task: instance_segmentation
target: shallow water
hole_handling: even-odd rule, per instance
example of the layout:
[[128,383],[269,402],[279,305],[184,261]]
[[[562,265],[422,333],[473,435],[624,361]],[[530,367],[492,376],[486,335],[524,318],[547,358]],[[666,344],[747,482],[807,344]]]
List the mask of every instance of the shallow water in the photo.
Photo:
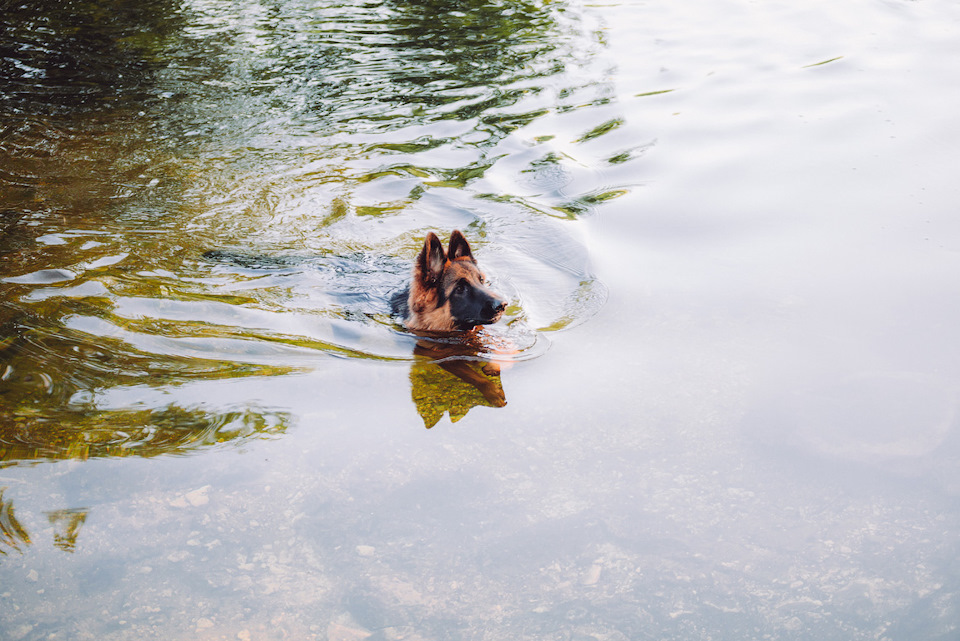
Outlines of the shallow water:
[[[6,10],[0,38],[0,252],[0,599],[0,637],[14,639],[951,639],[960,627],[960,438],[958,434],[960,245],[956,61],[960,52],[960,10],[946,2],[698,3],[187,2],[48,3]],[[464,230],[493,284],[511,301],[506,318],[453,358],[475,374],[440,365],[389,314],[388,298],[401,286],[426,231]]]

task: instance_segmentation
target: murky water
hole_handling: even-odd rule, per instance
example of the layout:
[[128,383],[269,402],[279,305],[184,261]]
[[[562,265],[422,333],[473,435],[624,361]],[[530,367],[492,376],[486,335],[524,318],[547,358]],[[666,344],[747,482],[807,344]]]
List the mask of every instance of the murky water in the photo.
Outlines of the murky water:
[[[953,639],[960,627],[960,340],[960,225],[955,167],[960,166],[959,9],[948,2],[741,3],[387,2],[7,2],[0,31],[0,633],[2,639]],[[425,233],[463,229],[494,286],[511,301],[505,319],[469,344],[424,344],[389,315],[389,296],[403,285]]]

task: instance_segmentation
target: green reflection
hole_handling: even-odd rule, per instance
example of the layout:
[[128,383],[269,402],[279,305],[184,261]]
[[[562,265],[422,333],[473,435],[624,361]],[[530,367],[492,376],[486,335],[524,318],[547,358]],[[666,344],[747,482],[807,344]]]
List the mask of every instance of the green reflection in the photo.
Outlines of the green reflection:
[[0,415],[0,465],[32,460],[138,455],[184,454],[205,446],[241,439],[270,437],[286,430],[291,418],[284,414],[251,408],[215,414],[199,408],[166,407],[131,410],[105,410],[97,406],[96,397],[103,391],[124,386],[172,387],[190,381],[284,374],[292,371],[291,367],[277,367],[137,352],[125,341],[65,330],[56,323],[21,311],[8,303],[0,306],[0,314],[6,313],[7,319],[0,327]]
[[800,68],[809,68],[824,65],[840,60],[844,58],[844,56],[838,56],[832,58],[811,64],[805,65]]
[[0,414],[0,467],[27,461],[105,457],[183,455],[205,448],[233,441],[276,437],[287,430],[293,420],[289,414],[253,408],[217,413],[200,408],[184,408],[172,405],[161,409],[126,410],[68,409],[38,413]]
[[[6,488],[0,488],[0,557],[6,556],[11,552],[23,553],[25,548],[32,544],[32,539],[26,527],[22,525],[15,515],[13,500],[5,498],[3,494]],[[53,545],[63,551],[72,552],[76,549],[77,539],[89,512],[88,508],[72,508],[52,511],[45,513],[53,529]]]
[[485,344],[486,337],[479,333],[470,333],[456,338],[421,339],[414,350],[418,358],[411,366],[410,378],[412,399],[427,429],[434,427],[445,413],[449,414],[451,422],[455,423],[466,415],[470,409],[478,406],[503,407],[507,403],[500,376],[502,366],[491,357],[496,351],[491,352],[490,346]]
[[651,91],[635,94],[635,97],[645,97],[661,95],[669,93],[676,91],[675,89],[668,89],[664,90]]
[[[186,381],[285,374],[318,355],[377,360],[411,359],[412,340],[394,325],[382,307],[401,272],[409,273],[408,251],[437,220],[412,211],[414,204],[473,215],[491,203],[469,189],[493,175],[514,144],[509,137],[549,115],[610,102],[594,78],[565,78],[565,69],[582,65],[599,43],[585,34],[574,6],[553,0],[389,0],[385,3],[128,0],[45,0],[9,8],[0,28],[0,58],[17,63],[0,67],[0,275],[0,421],[7,460],[178,452],[209,441],[212,425],[234,420],[179,406],[102,410],[94,402],[111,390],[136,386],[175,388]],[[461,416],[473,405],[505,403],[499,377],[470,360],[474,355],[439,364],[416,362],[413,391],[423,414]],[[573,197],[554,179],[571,157],[549,152],[528,171],[531,196],[511,194],[509,182],[491,198],[518,204],[514,216],[574,217],[617,193],[611,188]],[[607,114],[600,126],[581,121],[580,141],[598,138],[621,122]],[[252,262],[209,259],[220,249],[251,248]],[[270,263],[271,256],[292,254],[330,257],[327,263]],[[544,145],[556,137],[552,132],[534,139]],[[471,226],[487,235],[483,220]]]
[[158,55],[167,35],[180,27],[177,0],[36,0],[29,3],[3,3],[4,16],[0,21],[0,59],[17,63],[0,65],[0,78],[4,89],[0,109],[15,114],[36,114],[45,116],[116,109],[118,102],[143,101],[149,98],[153,74],[159,69]]
[[593,211],[596,206],[610,200],[620,197],[629,193],[626,189],[613,189],[609,190],[590,192],[570,200],[563,204],[555,206],[554,209],[564,215],[564,217],[572,219],[580,217]]
[[592,140],[615,130],[624,125],[624,120],[621,118],[615,118],[599,125],[592,129],[573,141],[576,143],[582,143]]
[[418,362],[412,365],[410,376],[412,397],[418,413],[428,429],[434,427],[445,413],[449,414],[450,420],[453,424],[464,417],[470,409],[478,406],[501,407],[505,405],[506,401],[498,371],[492,370],[489,363],[481,364],[464,361],[454,363]]
[[54,545],[64,551],[71,552],[75,551],[78,534],[88,515],[88,510],[81,508],[72,508],[46,512],[48,520],[54,529]]
[[22,548],[31,544],[31,540],[29,534],[16,517],[12,500],[3,498],[6,488],[0,488],[0,555],[6,556],[9,551],[23,552]]

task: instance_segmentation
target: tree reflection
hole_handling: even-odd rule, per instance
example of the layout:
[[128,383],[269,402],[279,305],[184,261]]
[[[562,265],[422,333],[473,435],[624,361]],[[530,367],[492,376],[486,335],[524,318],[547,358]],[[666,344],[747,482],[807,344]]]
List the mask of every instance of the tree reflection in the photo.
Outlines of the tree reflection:
[[0,467],[19,461],[110,456],[180,454],[230,440],[270,437],[286,431],[291,419],[286,413],[266,411],[252,407],[218,413],[199,408],[185,408],[172,404],[166,407],[134,410],[104,410],[94,400],[100,390],[137,385],[162,386],[192,381],[288,373],[292,368],[264,366],[163,355],[141,353],[123,341],[66,331],[55,323],[25,313],[14,303],[0,303]]
[[112,108],[117,100],[142,101],[147,95],[152,72],[157,68],[153,55],[162,36],[177,27],[177,3],[172,0],[37,0],[29,3],[4,3],[0,26],[0,108],[18,114],[51,115]]
[[87,517],[88,509],[79,508],[51,511],[46,513],[48,520],[54,529],[54,545],[64,551],[71,552],[75,551],[78,534]]
[[[484,146],[493,145],[504,133],[546,112],[543,108],[528,114],[504,114],[500,110],[516,104],[522,96],[544,90],[544,80],[562,70],[565,58],[577,54],[572,50],[558,52],[569,45],[563,18],[567,6],[563,2],[464,0],[392,0],[372,5],[330,3],[316,10],[313,27],[272,42],[265,55],[275,58],[276,64],[254,64],[264,72],[257,78],[265,85],[276,76],[278,67],[292,75],[312,97],[308,109],[334,129],[395,131],[411,124],[440,120],[477,121],[478,129],[494,134]],[[280,6],[265,28],[291,30],[290,14],[303,15],[296,2]],[[290,101],[289,88],[275,91],[277,99]]]
[[395,0],[389,3],[396,12],[395,24],[396,33],[405,37],[400,56],[405,65],[398,65],[397,79],[414,86],[432,88],[438,100],[452,100],[454,96],[444,96],[443,90],[490,85],[503,87],[519,80],[548,76],[558,71],[558,62],[546,54],[560,46],[558,16],[564,9],[563,4],[520,0],[505,2],[485,0]]
[[67,409],[37,413],[0,413],[0,467],[32,460],[79,459],[126,456],[152,457],[162,455],[182,455],[223,443],[240,440],[272,438],[284,433],[292,420],[288,414],[249,408],[230,412],[214,413],[201,409],[185,409],[173,405],[159,409],[105,411],[92,408],[86,411]]
[[[88,508],[70,508],[46,512],[47,519],[53,528],[53,545],[59,549],[68,552],[73,552],[76,548],[78,536],[89,512]],[[0,556],[6,556],[10,551],[24,553],[24,548],[31,545],[32,541],[29,533],[16,517],[12,499],[6,499],[3,495],[6,488],[0,488]]]
[[23,552],[22,548],[31,544],[29,533],[20,523],[16,517],[12,501],[3,497],[5,488],[0,488],[0,555],[6,555],[8,550]]
[[[148,347],[153,336],[201,339],[218,332],[256,341],[276,339],[257,327],[197,322],[192,335],[172,318],[113,315],[119,299],[175,300],[188,289],[189,263],[205,240],[185,214],[183,183],[197,184],[223,202],[247,202],[246,192],[217,183],[217,168],[225,168],[223,182],[257,185],[248,165],[274,176],[269,138],[310,129],[309,145],[300,141],[287,169],[302,161],[310,144],[315,157],[331,151],[319,140],[336,139],[337,154],[398,156],[449,143],[468,157],[461,166],[423,170],[410,163],[412,174],[439,180],[416,179],[411,195],[432,187],[463,187],[480,177],[501,156],[488,150],[513,129],[547,111],[543,104],[527,104],[523,98],[544,91],[584,41],[574,36],[566,3],[541,0],[391,0],[378,4],[262,0],[258,2],[181,2],[173,0],[43,0],[6,6],[0,20],[0,124],[0,281],[0,320],[0,461],[178,453],[225,439],[281,432],[288,419],[247,408],[229,415],[176,406],[132,411],[99,410],[89,400],[104,390],[133,385],[162,386],[202,379],[285,374],[289,368],[222,362],[214,349],[206,359],[173,356]],[[455,421],[476,405],[501,406],[506,402],[496,365],[479,351],[437,355],[421,344],[411,371],[412,393],[426,425],[433,426],[445,412]],[[335,212],[320,227],[341,221],[348,230],[331,229],[325,249],[358,224],[344,192],[405,165],[382,172],[348,166],[329,170],[330,193],[337,191]],[[242,219],[231,205],[212,217],[207,236],[223,243],[225,227],[252,238],[277,211],[269,202],[267,219]],[[457,120],[489,136],[440,141],[446,127],[427,132],[422,123]],[[70,319],[107,319],[108,332],[83,334]],[[195,279],[190,297],[214,297],[219,286]],[[192,165],[188,157],[211,139],[217,152]],[[350,135],[396,131],[412,128],[402,136],[377,138]],[[382,206],[389,196],[371,188],[374,208]],[[224,306],[259,305],[252,297],[243,303],[222,299]],[[42,278],[73,279],[57,295],[59,284]],[[135,348],[123,336],[147,337]],[[261,307],[288,305],[279,296]],[[327,184],[310,188],[322,199]],[[224,426],[243,424],[236,437]],[[296,227],[278,233],[289,241]],[[211,203],[199,199],[205,215]],[[324,157],[324,168],[338,164]]]

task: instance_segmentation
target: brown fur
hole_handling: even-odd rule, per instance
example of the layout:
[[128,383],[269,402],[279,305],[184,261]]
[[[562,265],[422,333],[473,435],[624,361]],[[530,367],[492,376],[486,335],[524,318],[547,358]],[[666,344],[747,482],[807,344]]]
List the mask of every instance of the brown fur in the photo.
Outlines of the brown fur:
[[[451,234],[447,252],[438,237],[432,232],[428,233],[414,266],[413,277],[406,300],[405,325],[413,331],[438,332],[471,329],[476,325],[496,322],[500,317],[506,304],[485,285],[485,276],[479,269],[468,243],[460,231],[456,230]],[[465,289],[481,299],[490,301],[482,311],[465,318],[457,318],[456,309],[464,306],[451,304]]]

